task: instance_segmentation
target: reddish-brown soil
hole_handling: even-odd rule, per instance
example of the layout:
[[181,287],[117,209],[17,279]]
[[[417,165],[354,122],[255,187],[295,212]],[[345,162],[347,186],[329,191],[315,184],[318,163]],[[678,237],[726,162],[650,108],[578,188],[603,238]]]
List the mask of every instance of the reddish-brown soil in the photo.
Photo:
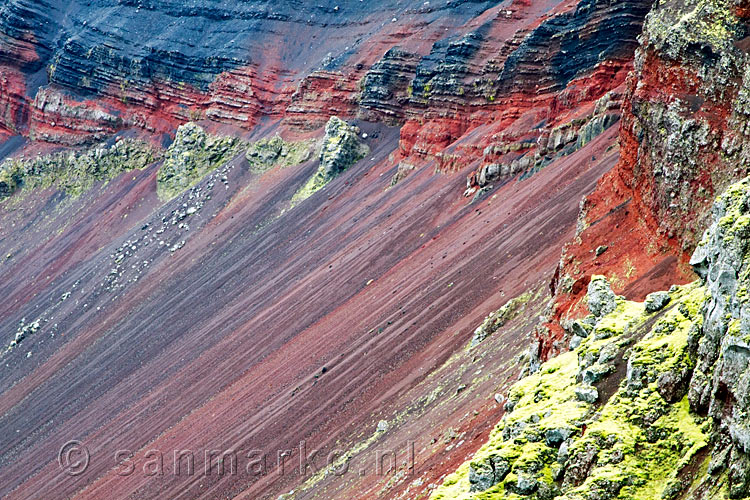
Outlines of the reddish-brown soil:
[[[0,463],[3,498],[271,498],[298,485],[301,479],[291,472],[281,477],[276,473],[277,450],[298,449],[300,439],[326,456],[332,449],[349,450],[373,434],[378,419],[390,420],[390,430],[361,453],[415,442],[415,473],[427,488],[478,447],[501,413],[492,396],[516,376],[513,358],[533,342],[533,327],[547,300],[546,285],[559,258],[561,246],[573,236],[579,201],[617,160],[614,128],[577,153],[559,160],[525,180],[512,179],[473,205],[460,196],[467,172],[434,175],[434,167],[424,167],[391,189],[385,189],[396,167],[388,158],[398,139],[398,130],[364,124],[373,153],[305,202],[282,213],[287,201],[312,171],[314,163],[253,176],[239,157],[227,173],[227,188],[217,181],[210,201],[189,222],[185,246],[173,254],[155,244],[137,247],[124,263],[151,262],[145,271],[125,271],[127,287],[110,293],[100,285],[109,272],[118,246],[141,236],[145,222],[158,228],[162,218],[189,201],[186,194],[161,208],[154,194],[156,165],[140,173],[125,175],[71,203],[49,190],[3,206],[0,250],[13,256],[0,264],[1,330],[15,333],[17,322],[44,318],[41,329],[3,359],[0,374]],[[523,317],[469,354],[463,352],[472,332],[488,312],[531,287],[545,290]],[[376,496],[393,476],[364,475],[328,478],[302,497],[348,498]],[[92,453],[89,467],[80,476],[65,475],[57,461],[61,444],[80,439]],[[241,450],[237,475],[203,475],[204,450]],[[197,457],[195,475],[173,474],[173,451],[191,449]],[[267,453],[269,473],[259,478],[246,469],[249,450]],[[150,476],[143,472],[149,449],[163,454],[164,475]],[[123,477],[114,460],[118,449],[134,452],[135,471]],[[405,492],[413,477],[393,482],[382,494]],[[443,438],[451,426],[461,444],[448,450]],[[460,383],[472,389],[455,394]],[[436,401],[423,401],[434,390]]]

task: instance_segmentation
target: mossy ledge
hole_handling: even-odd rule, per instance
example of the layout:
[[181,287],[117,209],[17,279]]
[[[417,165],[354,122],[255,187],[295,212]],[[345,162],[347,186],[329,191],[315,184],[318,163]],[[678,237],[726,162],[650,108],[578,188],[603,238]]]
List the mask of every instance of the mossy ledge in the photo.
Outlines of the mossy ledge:
[[312,152],[316,143],[312,140],[302,141],[286,141],[277,135],[271,138],[262,139],[250,145],[246,153],[246,157],[252,172],[257,173],[262,173],[277,165],[285,167],[296,165],[309,160],[312,156]]
[[142,169],[160,158],[160,152],[150,144],[144,141],[133,139],[119,139],[111,145],[102,144],[84,149],[59,152],[28,159],[20,157],[7,159],[0,166],[0,202],[22,189],[47,188],[53,186],[71,196],[77,196],[89,189],[97,182],[109,180],[126,171]]
[[324,187],[334,178],[368,154],[369,150],[368,146],[360,141],[358,136],[359,132],[358,128],[347,123],[336,116],[332,116],[326,125],[324,138],[320,154],[320,165],[315,173],[295,194],[292,199],[292,204],[302,201]]
[[287,166],[297,165],[308,160],[314,147],[314,141],[286,141],[277,136],[250,143],[234,137],[214,135],[208,133],[198,125],[191,121],[178,128],[175,139],[165,153],[164,163],[157,175],[157,191],[160,198],[166,200],[173,198],[182,192],[198,183],[205,175],[233,159],[244,151],[251,171],[259,175],[276,165]]
[[166,200],[173,198],[180,193],[196,184],[206,174],[230,160],[240,152],[244,144],[240,139],[232,137],[211,135],[195,123],[189,122],[178,128],[175,139],[166,151],[164,162],[157,175],[157,193],[161,199]]
[[488,315],[480,326],[476,328],[469,346],[470,349],[476,347],[488,337],[493,334],[522,311],[526,304],[534,297],[529,290],[520,295],[511,299],[497,311],[493,311]]
[[520,498],[580,500],[628,499],[634,500],[671,499],[697,500],[750,498],[750,311],[747,291],[750,284],[750,177],[731,185],[713,204],[712,222],[690,261],[701,280],[648,295],[644,303],[632,302],[614,294],[603,276],[592,276],[588,291],[589,316],[565,327],[571,334],[570,351],[543,364],[537,372],[518,381],[509,391],[504,417],[478,452],[432,492],[432,500],[465,499],[516,499]]
[[[510,389],[505,416],[492,432],[488,442],[431,494],[433,500],[523,498],[553,499],[623,498],[651,500],[674,488],[677,475],[708,442],[709,421],[689,411],[685,386],[668,392],[659,381],[662,374],[671,373],[684,377],[693,366],[688,347],[689,332],[703,322],[700,312],[704,299],[704,288],[696,283],[674,289],[670,294],[670,308],[649,313],[644,303],[629,302],[615,296],[614,309],[597,318],[593,315],[586,319],[586,336],[577,348],[547,362],[534,374],[520,380]],[[618,376],[623,378],[608,401],[598,402],[599,397]],[[627,365],[627,369],[618,370],[617,363]],[[600,290],[603,281],[595,280]]]

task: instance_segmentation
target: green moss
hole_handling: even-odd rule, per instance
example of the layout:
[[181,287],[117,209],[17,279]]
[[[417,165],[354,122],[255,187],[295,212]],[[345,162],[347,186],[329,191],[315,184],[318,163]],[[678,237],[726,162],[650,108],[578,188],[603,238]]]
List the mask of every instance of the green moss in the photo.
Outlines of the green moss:
[[320,154],[320,166],[309,180],[296,192],[291,201],[295,204],[307,198],[317,191],[321,189],[342,172],[360,160],[369,152],[369,148],[359,141],[358,134],[359,130],[343,121],[337,117],[333,116],[326,125],[326,131]]
[[[511,299],[498,310],[489,314],[480,326],[475,329],[469,348],[475,347],[520,313],[528,302],[533,298],[538,299],[538,295],[534,298],[529,290],[528,291],[520,295]],[[536,292],[539,293],[541,289]]]
[[619,300],[615,310],[601,319],[595,326],[594,333],[597,338],[607,338],[625,333],[642,323],[645,318],[645,309],[642,303]]
[[[583,418],[589,409],[589,405],[576,400],[574,390],[576,374],[578,370],[576,352],[568,352],[546,363],[540,371],[517,382],[511,390],[508,399],[515,402],[515,409],[508,415],[491,431],[488,442],[475,454],[471,461],[464,464],[437,489],[431,498],[458,499],[481,498],[513,498],[495,496],[505,491],[505,486],[498,485],[480,495],[470,491],[469,471],[471,463],[480,463],[491,457],[499,457],[514,462],[511,471],[502,484],[516,483],[518,471],[531,471],[545,477],[551,477],[550,468],[557,452],[545,444],[544,435],[547,430],[566,428],[577,432]],[[516,436],[510,437],[515,430],[524,427]]]
[[262,139],[254,143],[249,146],[246,155],[251,171],[255,173],[262,173],[277,165],[285,167],[296,165],[304,162],[310,159],[314,145],[313,141],[286,141],[277,135],[268,139]]
[[196,184],[207,174],[230,161],[246,148],[246,157],[253,173],[262,173],[276,165],[289,166],[301,163],[309,159],[313,145],[312,141],[287,142],[277,136],[251,143],[233,137],[213,135],[207,133],[195,123],[188,122],[178,129],[175,139],[166,152],[164,163],[157,175],[157,191],[161,199],[170,199]]
[[109,180],[126,171],[142,169],[157,160],[161,154],[155,148],[145,141],[126,139],[115,142],[112,146],[100,145],[85,149],[67,151],[36,157],[32,159],[14,158],[4,161],[0,167],[0,200],[8,197],[20,189],[29,189],[55,187],[71,196],[78,196],[90,188],[97,182]]
[[157,192],[160,198],[164,200],[173,198],[183,191],[193,186],[209,172],[224,164],[237,155],[243,146],[243,142],[236,138],[210,135],[195,123],[189,122],[179,127],[175,139],[166,152],[164,162],[157,175]]
[[[657,380],[662,373],[679,372],[694,365],[687,346],[689,330],[702,321],[700,311],[705,298],[704,289],[696,283],[681,287],[671,294],[671,305],[667,310],[652,314],[645,313],[644,304],[619,300],[617,308],[597,323],[592,334],[575,350],[561,355],[543,364],[539,371],[514,383],[507,399],[513,408],[491,432],[488,441],[437,488],[430,498],[447,500],[470,499],[530,498],[519,493],[516,484],[520,474],[534,477],[542,490],[556,492],[554,498],[582,500],[596,497],[641,500],[661,498],[666,486],[674,488],[678,472],[693,460],[697,452],[706,446],[709,429],[704,420],[691,413],[686,397],[671,405],[657,391]],[[610,399],[596,412],[596,406],[577,400],[575,390],[584,360],[595,359],[608,343],[623,349],[631,342],[634,335],[644,335],[629,350],[630,365],[643,372],[647,385],[630,387],[625,379]],[[556,444],[546,439],[550,434],[570,436],[570,457],[565,467],[570,468],[593,450],[596,456],[581,482],[562,480]],[[484,492],[472,492],[472,470],[481,470],[482,464],[501,458],[511,464],[507,476]],[[660,316],[652,324],[648,323],[656,313]],[[644,334],[640,331],[648,324],[650,329]]]
[[680,4],[679,8],[669,7],[654,10],[647,18],[644,30],[650,41],[671,57],[676,57],[690,45],[708,45],[716,52],[731,52],[731,45],[738,27],[738,21],[732,9],[733,5],[730,0],[689,0],[686,5]]

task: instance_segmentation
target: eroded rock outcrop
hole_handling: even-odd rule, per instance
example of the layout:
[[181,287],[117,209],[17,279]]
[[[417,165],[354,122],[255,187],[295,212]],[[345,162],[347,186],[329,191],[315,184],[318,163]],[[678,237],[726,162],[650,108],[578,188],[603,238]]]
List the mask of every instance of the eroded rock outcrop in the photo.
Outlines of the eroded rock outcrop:
[[[642,21],[652,4],[646,0],[614,3],[584,1],[569,9],[561,9],[537,24],[522,25],[496,48],[492,47],[494,30],[523,16],[526,10],[521,2],[499,12],[497,18],[464,35],[436,43],[417,66],[412,84],[410,104],[414,111],[409,113],[401,135],[402,154],[412,163],[419,159],[436,158],[442,171],[453,171],[474,160],[482,159],[482,166],[469,180],[469,195],[493,180],[546,164],[561,150],[572,151],[579,142],[584,143],[617,120],[616,104],[610,110],[594,109],[593,102],[623,84]],[[483,140],[469,136],[478,128],[482,128]],[[594,114],[599,114],[587,129],[579,131]]]
[[432,499],[505,498],[566,499],[619,498],[638,499],[673,498],[683,490],[681,472],[708,446],[710,428],[708,420],[690,410],[685,387],[665,398],[659,388],[662,374],[675,373],[685,378],[692,365],[689,343],[690,334],[701,326],[705,289],[698,283],[677,288],[669,294],[674,306],[657,313],[649,312],[643,304],[614,298],[605,280],[598,279],[589,300],[608,305],[585,320],[591,327],[591,334],[575,349],[543,364],[537,373],[522,379],[511,388],[506,405],[507,413],[492,432],[487,443],[434,491]]
[[161,157],[161,152],[147,142],[130,139],[120,139],[109,145],[104,144],[79,150],[73,150],[28,158],[20,157],[9,159],[0,164],[0,202],[22,188],[39,188],[54,187],[75,197],[93,186],[95,182],[108,180],[126,171],[144,168]]
[[476,328],[469,346],[471,348],[475,347],[499,329],[508,321],[517,315],[532,297],[530,291],[509,300],[505,305],[498,310],[490,313],[480,326]]
[[369,150],[366,144],[362,143],[359,138],[359,129],[334,116],[326,124],[325,133],[319,158],[320,164],[316,172],[294,196],[293,201],[300,201],[308,197],[323,187],[335,177],[365,156]]
[[729,483],[728,488],[730,498],[742,498],[750,492],[750,307],[748,303],[748,288],[750,284],[750,260],[747,253],[750,248],[750,177],[730,187],[716,202],[712,212],[713,222],[691,258],[691,265],[706,283],[708,296],[704,309],[705,319],[702,329],[693,336],[692,341],[698,360],[690,385],[690,403],[699,411],[712,417],[716,423],[716,432],[725,439],[717,439],[714,454],[713,474],[725,474]]
[[311,156],[313,145],[310,141],[286,141],[277,135],[268,139],[262,139],[250,145],[246,153],[246,158],[252,171],[256,173],[261,173],[278,164],[285,166],[289,166],[298,164],[308,160]]
[[399,47],[393,47],[386,52],[380,60],[373,64],[366,74],[362,83],[363,90],[360,99],[361,114],[368,119],[397,123],[404,119],[408,103],[414,88],[410,86],[415,74],[420,59],[418,55],[407,51]]
[[[188,5],[170,0],[143,2],[68,2],[11,0],[2,6],[0,25],[0,124],[3,132],[31,134],[41,140],[68,144],[91,140],[91,136],[133,126],[155,132],[169,132],[181,124],[202,118],[250,129],[263,117],[288,118],[291,125],[306,129],[321,127],[332,114],[355,114],[359,80],[372,63],[369,54],[356,53],[387,25],[380,20],[409,13],[404,26],[448,19],[448,26],[458,26],[489,8],[492,2],[453,2],[424,9],[421,1],[365,3],[359,2],[328,3],[302,8],[295,2],[230,2],[215,0]],[[307,43],[288,43],[301,36]]]
[[243,146],[243,142],[233,137],[210,135],[195,123],[189,122],[178,129],[175,139],[165,153],[164,162],[157,175],[157,191],[160,197],[167,199],[175,196],[199,181],[204,175],[228,161],[239,153]]
[[[594,273],[607,274],[619,294],[624,291],[642,296],[653,288],[692,280],[692,274],[687,262],[709,220],[710,207],[714,197],[732,182],[745,176],[750,168],[749,114],[747,109],[750,59],[747,49],[749,12],[744,2],[731,0],[691,0],[687,2],[658,4],[647,17],[634,66],[624,97],[620,139],[621,152],[619,165],[601,179],[597,188],[582,205],[577,239],[568,245],[561,260],[558,279],[554,284],[557,295],[556,319],[575,313],[589,275]],[[608,245],[609,251],[603,256],[588,251],[601,245]],[[543,340],[545,352],[551,349],[552,340]],[[552,339],[561,334],[551,323]]]

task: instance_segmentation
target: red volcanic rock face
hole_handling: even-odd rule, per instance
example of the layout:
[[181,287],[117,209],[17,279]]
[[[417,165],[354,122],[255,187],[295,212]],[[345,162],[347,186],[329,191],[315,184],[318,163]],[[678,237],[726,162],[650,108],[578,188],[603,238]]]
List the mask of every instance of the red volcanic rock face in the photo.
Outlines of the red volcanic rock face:
[[23,77],[11,67],[5,66],[0,66],[0,125],[2,130],[7,133],[12,133],[23,132],[27,119],[26,114],[28,110],[24,105],[25,82]]
[[340,72],[316,71],[301,81],[295,92],[290,98],[291,103],[285,110],[285,122],[294,128],[301,130],[315,130],[323,126],[331,116],[351,116],[355,114],[357,102],[356,97],[358,90],[357,82],[362,72],[353,72],[346,75]]
[[[120,37],[119,27],[95,26],[94,12],[76,4],[69,7],[70,17],[61,22],[57,9],[11,2],[0,30],[4,69],[4,126],[41,140],[70,144],[96,139],[117,130],[134,127],[161,134],[188,120],[205,119],[253,130],[261,117],[285,118],[287,125],[302,131],[318,128],[332,115],[359,115],[370,119],[412,123],[403,130],[401,150],[414,161],[431,158],[476,126],[499,122],[497,133],[531,110],[547,124],[557,122],[560,114],[577,107],[576,99],[556,98],[576,78],[592,74],[579,98],[589,103],[620,84],[649,2],[636,0],[612,4],[591,0],[569,5],[550,0],[531,4],[515,2],[508,10],[472,3],[470,8],[416,6],[394,15],[395,23],[357,3],[311,13],[305,28],[295,28],[297,19],[306,15],[279,3],[279,12],[270,12],[260,5],[223,6],[194,13],[195,26],[184,26],[180,16],[186,14],[181,6],[164,0],[140,9],[125,2],[116,14],[132,34],[157,26],[180,26],[170,31],[172,47],[167,51],[158,39],[141,48]],[[243,32],[244,23],[257,18],[280,28],[263,39]],[[197,45],[182,39],[201,25],[210,35]],[[71,37],[60,49],[51,49],[47,38]],[[236,35],[224,45],[216,45],[234,31]],[[298,36],[297,42],[285,42],[289,36]]]
[[[575,314],[591,272],[617,270],[619,291],[676,279],[681,247],[701,224],[660,223],[667,206],[647,134],[661,126],[646,121],[663,85],[685,87],[684,106],[697,108],[709,127],[732,120],[718,97],[697,99],[699,68],[661,57],[659,50],[645,47],[634,62],[633,54],[650,1],[555,0],[503,2],[343,1],[317,4],[205,1],[198,6],[175,0],[62,2],[12,0],[0,8],[0,135],[30,140],[24,153],[109,140],[114,134],[144,135],[159,143],[185,121],[255,139],[281,133],[286,138],[316,138],[331,115],[355,121],[372,153],[295,207],[289,201],[317,169],[315,161],[257,173],[241,154],[167,204],[156,197],[157,164],[121,176],[74,199],[47,188],[0,205],[0,282],[0,330],[9,332],[38,319],[40,327],[0,362],[0,428],[14,430],[0,435],[0,496],[11,498],[272,498],[299,487],[300,498],[365,498],[429,494],[429,487],[479,447],[503,410],[491,396],[504,391],[518,372],[517,355],[538,341],[542,358],[560,348],[563,330],[537,331],[538,317],[563,318]],[[324,456],[337,449],[356,450],[358,457],[413,441],[419,478],[369,475],[326,477],[312,489],[299,475],[277,475],[277,450],[296,449],[302,439]],[[113,459],[118,450],[129,450],[140,468],[151,448],[170,458],[174,449],[264,451],[271,457],[267,475],[198,476],[119,474]],[[464,350],[473,330],[490,311],[528,290],[535,292],[523,314],[473,355]],[[65,476],[56,460],[61,443],[78,438],[91,450],[91,464],[82,476]],[[668,230],[682,231],[665,245],[652,247],[654,236]],[[697,193],[709,171],[698,171],[684,196]],[[379,420],[388,420],[390,431],[372,437]],[[557,298],[556,309],[547,310],[549,282]],[[610,249],[594,258],[589,250],[607,241]],[[554,275],[564,243],[570,242]],[[591,193],[579,214],[581,196]]]
[[[748,78],[746,71],[746,52],[741,48],[747,29],[746,9],[738,2],[728,6],[723,23],[712,21],[712,33],[674,22],[674,16],[686,15],[682,10],[656,9],[644,31],[643,42],[636,55],[634,73],[628,78],[620,135],[621,157],[617,167],[602,178],[595,191],[582,204],[577,238],[566,247],[553,286],[558,294],[553,319],[549,326],[553,335],[542,340],[544,353],[554,352],[553,344],[563,336],[558,321],[580,314],[587,283],[592,274],[603,274],[609,277],[615,291],[640,300],[648,292],[695,279],[687,261],[707,225],[710,206],[716,195],[734,180],[746,176],[750,169],[747,152]],[[694,22],[702,22],[707,14],[696,10]],[[597,247],[607,248],[604,253],[594,252]]]

